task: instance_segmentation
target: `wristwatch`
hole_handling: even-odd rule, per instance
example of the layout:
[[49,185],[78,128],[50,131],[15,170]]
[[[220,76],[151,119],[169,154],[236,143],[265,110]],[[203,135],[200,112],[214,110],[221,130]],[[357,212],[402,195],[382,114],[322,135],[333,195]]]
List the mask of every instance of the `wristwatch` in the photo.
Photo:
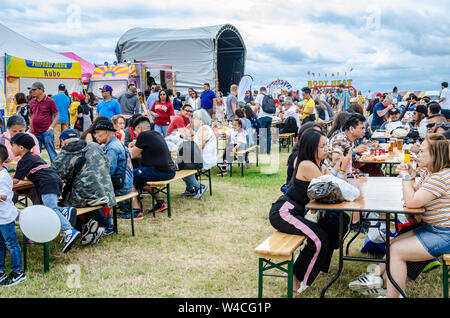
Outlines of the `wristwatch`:
[[402,178],[402,180],[407,181],[411,181],[412,179],[412,178],[409,174],[405,174]]

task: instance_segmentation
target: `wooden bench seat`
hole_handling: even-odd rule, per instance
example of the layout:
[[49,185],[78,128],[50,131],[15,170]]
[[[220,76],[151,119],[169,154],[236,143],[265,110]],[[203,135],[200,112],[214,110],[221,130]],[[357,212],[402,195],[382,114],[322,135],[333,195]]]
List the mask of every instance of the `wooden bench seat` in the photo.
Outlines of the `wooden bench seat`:
[[443,264],[443,297],[445,298],[449,298],[449,290],[450,270],[450,254],[444,254],[443,256],[442,254]]
[[147,184],[148,185],[152,187],[164,187],[173,182],[189,176],[194,174],[198,171],[196,170],[178,170],[175,175],[172,179],[161,181],[148,181]]
[[[258,293],[258,297],[261,298],[263,293],[263,276],[282,277],[286,278],[285,276],[275,275],[265,275],[264,272],[276,268],[287,274],[288,283],[287,284],[287,297],[292,299],[293,291],[293,271],[294,253],[299,246],[305,241],[306,237],[304,236],[287,234],[277,231],[268,238],[257,247],[255,248],[255,252],[259,257]],[[284,268],[285,264],[288,268]]]
[[[182,170],[176,171],[175,175],[172,179],[159,181],[147,181],[147,185],[153,188],[152,194],[151,192],[152,200],[153,214],[155,217],[155,210],[154,212],[155,202],[155,195],[160,192],[167,195],[167,203],[168,217],[171,217],[171,202],[170,185],[171,183],[189,176],[196,174],[200,176],[205,174],[209,176],[210,195],[212,195],[211,188],[211,183],[210,170],[205,171],[205,170],[200,171],[192,169],[193,170]],[[142,198],[138,195],[138,201],[142,202]]]

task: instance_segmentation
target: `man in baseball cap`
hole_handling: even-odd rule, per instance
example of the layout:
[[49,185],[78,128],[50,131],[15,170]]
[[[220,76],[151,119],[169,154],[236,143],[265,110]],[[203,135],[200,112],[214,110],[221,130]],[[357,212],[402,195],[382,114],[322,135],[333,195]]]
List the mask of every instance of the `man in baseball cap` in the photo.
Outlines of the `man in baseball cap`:
[[60,137],[59,137],[61,141],[67,140],[68,139],[79,138],[79,136],[76,130],[72,129],[64,129],[66,130],[62,131]]
[[34,82],[31,87],[28,87],[28,90],[34,91],[32,90],[40,89],[44,91],[44,86],[42,82]]
[[121,114],[121,110],[119,102],[113,98],[112,97],[112,91],[113,91],[112,87],[108,85],[104,85],[101,89],[103,100],[100,101],[97,106],[95,117],[100,116],[104,116],[108,118],[110,120],[114,115]]

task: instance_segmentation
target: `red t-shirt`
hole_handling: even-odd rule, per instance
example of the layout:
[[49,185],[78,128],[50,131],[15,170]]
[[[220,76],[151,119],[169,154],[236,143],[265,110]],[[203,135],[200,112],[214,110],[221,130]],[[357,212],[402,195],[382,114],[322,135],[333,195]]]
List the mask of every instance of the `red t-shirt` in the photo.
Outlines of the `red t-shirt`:
[[154,123],[159,126],[169,126],[170,122],[170,116],[174,116],[175,115],[173,106],[171,102],[169,102],[163,103],[159,101],[155,101],[150,110],[156,113],[160,116],[154,118]]
[[30,109],[30,113],[32,117],[32,129],[31,133],[35,135],[41,134],[47,131],[53,121],[53,116],[58,113],[58,110],[54,101],[54,100],[46,95],[44,95],[44,98],[40,101],[37,100],[37,98],[33,98],[29,103]]
[[176,130],[177,129],[187,127],[190,123],[190,122],[189,118],[185,118],[181,113],[174,117],[167,130],[166,136],[170,135],[172,131]]

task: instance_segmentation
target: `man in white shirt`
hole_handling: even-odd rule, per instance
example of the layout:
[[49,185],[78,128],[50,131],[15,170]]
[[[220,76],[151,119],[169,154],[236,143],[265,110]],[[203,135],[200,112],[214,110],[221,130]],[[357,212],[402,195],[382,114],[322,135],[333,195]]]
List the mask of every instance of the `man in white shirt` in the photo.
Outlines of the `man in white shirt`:
[[440,107],[441,105],[441,112],[447,119],[450,118],[450,92],[448,88],[448,82],[443,82],[441,85],[442,90],[441,93],[439,101]]
[[267,89],[263,85],[260,89],[260,92],[256,98],[255,103],[258,113],[258,118],[260,122],[260,129],[263,133],[265,128],[266,130],[265,136],[261,139],[267,141],[266,145],[259,143],[262,148],[262,153],[264,153],[263,149],[267,147],[266,149],[268,154],[270,153],[271,143],[271,128],[273,116],[273,114],[269,114],[265,112],[262,108],[263,100],[266,94],[267,94]]

